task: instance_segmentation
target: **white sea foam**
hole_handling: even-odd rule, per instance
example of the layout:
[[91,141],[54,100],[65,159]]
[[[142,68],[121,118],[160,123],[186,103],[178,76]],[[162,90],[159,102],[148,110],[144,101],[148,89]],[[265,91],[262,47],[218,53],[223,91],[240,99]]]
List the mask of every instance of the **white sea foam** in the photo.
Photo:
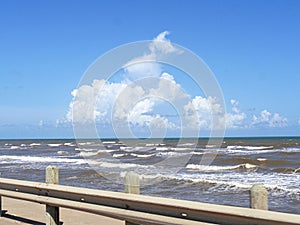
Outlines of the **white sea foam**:
[[103,149],[87,148],[75,148],[76,151],[79,151],[85,153],[87,152],[95,155],[102,152],[102,153],[105,152],[113,152],[117,150],[113,149]]
[[207,171],[221,171],[232,170],[244,168],[245,169],[252,169],[257,167],[257,166],[252,164],[246,163],[247,164],[242,164],[231,166],[213,166],[211,165],[209,166],[197,164],[189,164],[185,167],[188,169],[194,170]]
[[177,151],[184,151],[191,150],[191,148],[179,147],[174,147],[170,148],[170,150]]
[[273,146],[227,146],[227,149],[236,150],[244,150],[242,149],[249,150],[259,150],[272,149],[275,147]]
[[168,151],[170,149],[167,147],[156,147],[156,150],[159,151]]
[[87,145],[92,145],[94,143],[92,142],[78,142],[78,144],[79,146],[84,145],[84,146]]
[[51,143],[53,144],[48,144],[49,147],[58,147],[62,145],[61,143]]
[[182,144],[178,144],[178,146],[195,146],[197,144],[195,143],[180,143]]
[[132,168],[150,168],[154,166],[149,165],[143,165],[131,163],[116,163],[106,162],[102,162],[98,164],[100,166],[106,168],[119,168],[123,169]]
[[117,153],[113,154],[114,159],[115,158],[118,158],[126,156],[131,156],[139,158],[148,158],[153,156],[156,154],[143,154],[127,153]]
[[[143,180],[151,182],[152,179],[157,179],[168,180],[172,179],[177,180],[182,180],[187,182],[211,184],[211,191],[229,191],[248,190],[255,184],[262,184],[268,189],[268,193],[273,196],[277,196],[286,198],[290,196],[291,198],[300,200],[300,193],[299,186],[300,174],[289,174],[287,178],[287,174],[280,174],[276,173],[272,174],[264,174],[255,172],[247,173],[241,173],[233,171],[229,173],[202,173],[184,174],[180,173],[174,174],[161,173],[153,174],[141,174],[140,176]],[[284,180],[288,180],[288,182],[283,182]]]
[[258,161],[267,161],[267,159],[265,158],[257,158]]
[[67,155],[69,153],[66,151],[57,151],[57,154],[60,155]]
[[191,154],[196,155],[203,155],[205,153],[203,152],[197,152],[193,151],[192,153],[191,151]]
[[65,146],[77,146],[75,144],[71,142],[67,142],[67,143],[62,144]]
[[245,149],[241,149],[235,148],[237,149],[232,148],[228,148],[229,147],[228,145],[227,149],[218,149],[218,152],[223,152],[227,154],[229,153],[231,154],[248,155],[259,154],[283,152],[300,152],[300,148],[295,147],[283,148],[279,148],[271,149],[271,146],[269,149],[257,150],[251,150],[244,148]]
[[113,141],[104,141],[102,142],[105,146],[105,144],[115,144],[117,142]]
[[130,147],[122,147],[121,145],[120,150],[122,150],[128,152],[134,152],[138,151],[142,152],[146,152],[152,149],[152,148],[140,146]]
[[136,154],[133,153],[129,154],[135,157],[142,158],[148,158],[153,156],[156,154]]
[[36,146],[40,146],[42,144],[38,143],[32,143],[29,145],[33,147]]
[[113,154],[114,159],[115,158],[119,158],[127,155],[129,154],[122,154],[117,153]]
[[171,157],[185,155],[189,154],[190,153],[186,153],[182,152],[184,153],[174,152],[159,152],[155,155],[160,156],[173,156]]
[[19,149],[21,147],[19,146],[12,146],[9,148],[13,150],[14,149]]
[[125,150],[123,151],[127,150],[131,150],[133,147],[128,147],[122,146],[121,145],[120,150]]
[[34,163],[37,162],[44,163],[42,162],[59,163],[73,163],[80,164],[84,164],[87,162],[83,159],[78,159],[62,158],[46,157],[28,156],[21,156],[3,155],[5,156],[0,156],[0,160],[12,160],[17,163],[20,162],[30,162]]
[[88,157],[96,156],[98,153],[98,152],[91,151],[89,152],[82,152],[81,150],[80,155],[85,158]]
[[81,151],[80,154],[81,156],[86,158],[95,156],[99,155],[100,158],[101,156],[101,154],[108,155],[106,154],[112,151],[115,151],[113,150],[99,150],[97,151],[93,150],[91,151]]
[[209,149],[216,148],[218,146],[214,145],[206,145],[205,147]]

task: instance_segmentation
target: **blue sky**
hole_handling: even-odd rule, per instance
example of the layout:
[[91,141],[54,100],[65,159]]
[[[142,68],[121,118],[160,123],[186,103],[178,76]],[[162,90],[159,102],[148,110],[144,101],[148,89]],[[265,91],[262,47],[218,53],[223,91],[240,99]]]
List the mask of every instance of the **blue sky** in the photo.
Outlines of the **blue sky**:
[[[214,73],[222,89],[229,117],[238,122],[226,130],[226,136],[300,135],[300,108],[298,103],[300,76],[300,1],[279,1],[151,1],[144,2],[136,1],[53,1],[1,1],[0,15],[0,138],[48,138],[73,137],[73,129],[66,119],[73,96],[71,92],[76,89],[81,78],[86,70],[93,61],[108,51],[120,45],[141,40],[151,40],[165,30],[171,33],[164,38],[189,49],[201,57]],[[178,84],[184,85],[176,71],[172,75]],[[195,89],[187,90],[195,98]]]

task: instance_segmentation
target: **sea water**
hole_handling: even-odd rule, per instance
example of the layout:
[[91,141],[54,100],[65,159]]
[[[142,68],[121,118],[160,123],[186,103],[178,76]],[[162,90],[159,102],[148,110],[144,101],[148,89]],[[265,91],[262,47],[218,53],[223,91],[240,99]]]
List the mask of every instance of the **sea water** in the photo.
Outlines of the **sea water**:
[[[169,139],[157,140],[153,139],[137,140],[32,140],[0,140],[0,167],[1,177],[32,181],[45,182],[45,168],[49,165],[59,166],[59,184],[75,186],[113,191],[124,191],[123,181],[126,171],[133,171],[139,173],[141,180],[141,194],[157,196],[236,206],[249,207],[249,190],[253,184],[262,184],[268,189],[269,206],[270,210],[300,214],[300,138],[294,137],[279,137],[275,138],[226,138],[220,142],[221,146],[211,146],[207,139]],[[203,158],[208,156],[210,160],[204,163]]]

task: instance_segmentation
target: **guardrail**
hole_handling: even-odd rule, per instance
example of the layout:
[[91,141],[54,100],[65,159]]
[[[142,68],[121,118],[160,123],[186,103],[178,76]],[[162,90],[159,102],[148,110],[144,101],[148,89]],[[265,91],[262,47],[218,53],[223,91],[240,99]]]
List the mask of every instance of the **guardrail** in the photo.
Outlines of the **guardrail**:
[[[258,209],[245,208],[189,201],[139,195],[139,182],[138,175],[131,172],[127,173],[125,179],[125,191],[129,193],[114,192],[58,185],[58,171],[56,167],[47,167],[46,172],[46,183],[31,182],[19,180],[0,178],[0,200],[1,196],[44,204],[46,205],[46,225],[59,225],[59,207],[73,209],[109,217],[121,220],[125,220],[127,225],[132,224],[165,224],[190,225],[213,224],[247,225],[251,224],[268,225],[291,225],[300,224],[300,215],[276,212]],[[266,193],[263,187],[255,185],[251,191],[252,207],[257,207],[261,206],[265,208]]]

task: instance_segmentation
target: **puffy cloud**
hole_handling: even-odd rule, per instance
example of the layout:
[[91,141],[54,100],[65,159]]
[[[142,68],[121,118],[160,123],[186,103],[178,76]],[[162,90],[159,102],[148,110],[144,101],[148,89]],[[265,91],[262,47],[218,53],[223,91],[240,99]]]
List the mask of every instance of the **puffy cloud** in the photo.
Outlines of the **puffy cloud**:
[[166,118],[161,116],[161,115],[153,113],[153,110],[156,103],[157,105],[157,99],[145,99],[142,101],[138,102],[130,112],[128,116],[128,122],[133,125],[142,127],[145,126],[152,127],[150,128],[156,129],[175,128],[176,126]]
[[170,34],[169,33],[168,31],[165,31],[161,33],[155,38],[153,40],[149,47],[149,48],[151,52],[151,56],[152,54],[158,57],[161,55],[164,55],[172,53],[180,53],[180,51],[165,37]]
[[299,116],[298,123],[300,126],[300,118]]
[[147,53],[130,61],[123,66],[124,70],[123,78],[123,82],[117,83],[111,83],[104,80],[94,80],[92,84],[82,86],[72,92],[73,100],[70,104],[69,111],[67,115],[67,121],[71,121],[74,123],[91,123],[95,122],[106,123],[111,123],[112,119],[120,123],[129,123],[134,126],[160,126],[164,124],[168,127],[176,127],[168,119],[157,114],[153,111],[153,107],[164,100],[176,104],[184,102],[189,96],[183,92],[179,84],[176,83],[172,75],[163,72],[160,64],[155,62],[172,53],[181,53],[166,37],[169,33],[166,31],[161,33],[149,44]]
[[271,113],[265,109],[266,110],[261,111],[260,115],[259,116],[253,115],[252,121],[251,124],[253,126],[259,126],[276,127],[283,127],[287,126],[287,122],[288,122],[287,118],[281,116],[277,113],[271,114],[273,113]]
[[[67,120],[76,123],[92,123],[95,121],[100,121],[104,122],[112,108],[112,102],[114,102],[116,97],[118,93],[122,91],[126,85],[121,83],[109,83],[104,80],[94,80],[91,85],[84,85],[72,91],[73,100],[70,104],[68,113],[67,114]],[[101,103],[99,105],[98,100],[101,99]]]
[[130,81],[150,77],[159,77],[163,73],[160,63],[157,62],[170,54],[174,53],[179,54],[182,52],[172,44],[166,37],[169,33],[168,31],[164,31],[152,40],[148,47],[149,52],[139,57],[132,59],[124,65],[125,76],[124,74],[125,79],[132,80]]
[[189,98],[189,95],[185,93],[183,89],[181,88],[180,84],[176,83],[173,76],[165,72],[161,75],[161,76],[157,83],[158,84],[157,87],[151,88],[150,87],[149,94],[155,96],[156,96],[162,99],[166,99],[166,100],[174,102],[175,101],[180,101],[180,99],[187,100],[185,99]]
[[[191,127],[198,129],[197,128],[207,129],[216,128],[222,128],[222,123],[224,123],[224,110],[221,105],[216,98],[210,96],[206,98],[200,96],[196,96],[192,99],[193,100],[186,105],[185,106],[185,115],[188,122],[188,126]],[[214,117],[215,121],[212,121]]]
[[167,118],[155,112],[154,107],[164,102],[179,106],[186,104],[189,100],[189,96],[181,89],[180,85],[176,83],[172,75],[164,73],[158,78],[150,78],[129,84],[121,83],[112,83],[102,80],[94,80],[91,85],[84,85],[72,91],[73,101],[71,102],[67,116],[67,120],[75,123],[79,123],[83,124],[88,123],[103,123],[110,124],[114,121],[114,125],[123,126],[127,124],[140,127],[147,126],[153,128],[160,128],[165,127],[171,129],[178,127]]
[[129,81],[146,78],[149,77],[158,77],[161,75],[162,71],[161,66],[159,63],[153,62],[149,62],[141,61],[141,62],[133,64],[125,68],[125,73],[124,75],[125,79],[129,80]]
[[245,127],[245,126],[244,122],[246,118],[246,114],[240,111],[239,107],[238,109],[239,102],[233,99],[231,99],[230,102],[232,106],[232,110],[231,108],[232,113],[226,113],[226,128],[233,128],[233,129],[237,128],[241,128]]
[[42,121],[41,119],[38,123],[38,127],[43,127],[44,123],[43,119]]
[[[224,125],[228,128],[232,129],[233,128],[240,128],[244,127],[244,121],[246,117],[246,114],[240,111],[238,107],[238,101],[234,100],[230,101],[232,105],[231,113],[225,113],[223,108],[221,104],[219,103],[217,99],[210,96],[206,98],[200,96],[196,96],[189,104],[185,106],[186,114],[190,116],[190,123],[194,124],[194,128],[211,129],[223,129]],[[191,106],[194,108],[197,115],[193,115],[191,112]],[[197,121],[197,123],[194,122]],[[191,126],[191,124],[188,125]],[[214,122],[213,120],[214,117]]]
[[[164,31],[154,38],[148,47],[148,52],[141,56],[131,60],[123,66],[123,81],[113,83],[103,80],[95,80],[89,85],[83,85],[71,92],[74,100],[70,103],[69,110],[66,117],[66,121],[77,123],[92,123],[111,124],[120,126],[145,127],[155,130],[159,130],[163,133],[167,128],[175,130],[180,128],[189,129],[221,129],[225,126],[229,129],[245,128],[258,126],[271,127],[282,127],[287,125],[287,119],[281,116],[277,112],[273,114],[264,109],[258,116],[254,115],[253,118],[248,120],[248,125],[246,122],[247,115],[239,109],[239,102],[235,99],[230,100],[231,106],[231,110],[226,113],[219,100],[212,96],[204,97],[195,95],[193,99],[181,88],[172,75],[163,71],[162,65],[157,62],[170,54],[174,53],[178,54],[182,53],[167,38],[168,32]],[[166,116],[170,111],[159,113],[157,109],[162,107],[166,102],[170,104],[175,108],[177,115],[176,119]],[[64,120],[57,120],[57,126],[65,122]],[[298,122],[300,126],[300,117]]]
[[[153,127],[156,125],[159,125],[158,121],[161,121],[160,125],[165,123],[166,127],[174,129],[176,126],[175,124],[169,121],[169,119],[155,112],[155,107],[159,105],[161,107],[165,104],[170,104],[179,110],[179,115],[183,110],[183,105],[187,104],[190,98],[181,88],[179,84],[176,83],[172,75],[164,73],[158,78],[150,78],[138,81],[129,85],[121,91],[119,95],[116,99],[113,115],[113,119],[119,123],[126,121],[133,125],[140,126],[145,125]],[[182,109],[180,112],[180,107]]]

